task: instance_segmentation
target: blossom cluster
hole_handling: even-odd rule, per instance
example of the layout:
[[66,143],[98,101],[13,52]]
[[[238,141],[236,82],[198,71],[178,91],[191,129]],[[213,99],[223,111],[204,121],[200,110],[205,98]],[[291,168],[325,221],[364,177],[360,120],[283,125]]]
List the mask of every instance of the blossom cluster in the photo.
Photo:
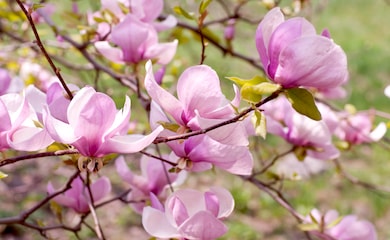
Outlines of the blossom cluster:
[[[153,70],[153,63],[163,69],[175,56],[178,40],[163,43],[159,43],[159,33],[174,27],[178,21],[172,16],[168,16],[161,22],[159,17],[163,9],[164,0],[115,1],[101,0],[101,10],[88,14],[88,24],[94,27],[93,37],[89,40],[98,54],[110,62],[134,66],[145,65],[145,75],[137,85],[150,96],[149,123],[148,133],[131,133],[131,101],[129,96],[124,96],[124,103],[120,110],[112,97],[89,86],[79,86],[62,82],[36,64],[25,61],[17,74],[0,67],[0,149],[3,153],[9,150],[26,151],[44,151],[56,144],[65,149],[77,150],[77,159],[73,164],[81,173],[72,181],[68,189],[59,195],[51,182],[47,186],[47,192],[55,202],[80,214],[88,214],[96,204],[101,203],[112,191],[110,179],[105,175],[89,183],[89,173],[98,171],[114,157],[117,174],[131,189],[125,198],[135,212],[141,215],[143,227],[150,235],[160,238],[199,239],[216,239],[229,231],[223,222],[234,210],[234,200],[229,191],[220,187],[212,187],[205,191],[183,188],[177,189],[192,172],[202,172],[216,168],[231,174],[249,177],[254,173],[256,156],[251,153],[250,138],[257,138],[257,125],[252,123],[253,111],[260,112],[265,120],[266,133],[281,137],[290,145],[292,150],[278,161],[275,172],[282,178],[308,177],[327,168],[327,160],[338,159],[341,150],[335,145],[335,139],[350,146],[377,141],[385,135],[386,127],[380,123],[375,130],[373,117],[367,112],[336,111],[322,101],[346,95],[342,88],[348,81],[347,58],[341,47],[334,42],[327,30],[318,35],[313,25],[301,16],[286,20],[280,8],[271,9],[258,26],[254,40],[268,82],[276,87],[275,96],[258,105],[252,104],[245,114],[240,115],[240,107],[243,102],[239,86],[233,85],[234,97],[230,100],[223,94],[219,76],[211,66],[203,64],[187,67],[177,79],[175,94],[168,91],[162,84],[162,77]],[[375,229],[370,222],[358,220],[356,216],[349,215],[336,222],[337,212],[330,211],[323,216],[314,209],[308,218],[302,220],[304,224],[314,223],[322,228],[309,229],[315,235],[338,239],[376,239]],[[321,115],[321,120],[314,120],[296,110],[289,96],[291,89],[304,89],[315,97],[315,107]],[[139,160],[139,172],[129,168],[126,154],[143,153]],[[37,22],[46,22],[49,14],[41,9],[35,17]],[[226,33],[228,39],[233,40],[235,21],[231,20]],[[150,147],[154,143],[164,143],[164,154]],[[35,84],[29,84],[27,79],[32,77]]]

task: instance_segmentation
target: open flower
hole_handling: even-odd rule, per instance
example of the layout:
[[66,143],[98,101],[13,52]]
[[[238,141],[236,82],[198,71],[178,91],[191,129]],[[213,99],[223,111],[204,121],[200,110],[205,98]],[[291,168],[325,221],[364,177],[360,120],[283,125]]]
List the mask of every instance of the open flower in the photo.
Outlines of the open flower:
[[[71,188],[63,193],[53,198],[53,200],[59,204],[70,208],[79,213],[86,213],[90,211],[89,204],[91,200],[89,192],[83,181],[79,176],[73,180],[71,184]],[[110,180],[106,177],[101,177],[90,185],[90,188],[94,202],[95,203],[99,202],[104,197],[111,191],[111,185]],[[56,191],[50,182],[47,187],[48,194],[52,194],[56,192]]]
[[128,14],[122,22],[117,25],[112,29],[110,41],[120,48],[113,47],[106,41],[99,41],[95,43],[95,46],[100,53],[111,61],[121,63],[131,63],[135,64],[147,59],[155,59],[160,64],[165,65],[169,63],[175,55],[178,42],[177,40],[167,43],[159,43],[157,32],[152,25],[142,22],[138,18],[131,14]]
[[53,140],[42,126],[38,119],[38,117],[34,110],[28,102],[23,91],[23,94],[10,93],[0,96],[0,151],[11,148],[22,151],[37,151],[45,148],[53,142]]
[[64,116],[64,114],[54,114],[53,107],[49,108],[47,105],[44,109],[43,116],[45,126],[49,133],[55,141],[62,143],[73,145],[81,154],[87,157],[101,157],[110,153],[132,153],[140,151],[152,143],[155,138],[163,129],[162,127],[155,129],[151,134],[146,136],[137,134],[131,135],[127,135],[127,131],[129,126],[130,110],[130,100],[126,95],[126,100],[122,110],[117,110],[114,101],[108,96],[102,93],[97,92],[91,87],[83,87],[74,97],[69,104],[65,114],[66,119],[59,119],[55,116]]
[[227,232],[227,227],[220,221],[230,215],[234,208],[234,201],[230,193],[226,189],[214,187],[205,193],[190,189],[185,189],[176,191],[165,201],[165,210],[151,207],[145,207],[143,212],[142,221],[145,230],[151,235],[160,238],[174,238],[197,239],[211,240],[220,237]]
[[128,200],[133,201],[141,201],[138,203],[130,204],[136,212],[141,213],[145,205],[145,200],[149,199],[151,193],[160,198],[165,198],[166,192],[165,190],[170,186],[168,185],[175,186],[181,184],[184,180],[186,176],[185,170],[177,174],[178,173],[172,173],[168,171],[172,166],[158,160],[146,156],[142,156],[141,161],[141,175],[135,175],[128,167],[125,161],[123,156],[119,156],[115,162],[116,168],[121,178],[132,186],[132,189],[128,196]]
[[317,35],[313,25],[303,18],[299,17],[292,18],[285,21],[283,14],[278,7],[268,12],[257,28],[256,35],[256,45],[264,69],[270,79],[286,88],[290,88],[302,86],[307,87],[311,87],[325,91],[329,89],[337,88],[348,80],[347,60],[345,52],[329,38],[329,33],[325,30],[322,35]]
[[377,240],[377,235],[374,226],[369,222],[365,220],[360,220],[354,215],[348,215],[341,218],[340,221],[339,215],[336,210],[331,210],[322,215],[317,209],[313,209],[310,213],[311,217],[307,217],[307,222],[313,222],[314,218],[316,223],[319,227],[319,230],[312,231],[312,233],[321,237],[321,239],[325,239],[350,240]]
[[270,102],[269,102],[262,107],[267,118],[267,132],[280,136],[296,147],[302,148],[308,156],[318,159],[327,160],[337,158],[340,154],[337,148],[332,144],[332,135],[328,127],[331,123],[324,121],[316,121],[298,113],[291,108],[290,103],[284,98],[279,98]]

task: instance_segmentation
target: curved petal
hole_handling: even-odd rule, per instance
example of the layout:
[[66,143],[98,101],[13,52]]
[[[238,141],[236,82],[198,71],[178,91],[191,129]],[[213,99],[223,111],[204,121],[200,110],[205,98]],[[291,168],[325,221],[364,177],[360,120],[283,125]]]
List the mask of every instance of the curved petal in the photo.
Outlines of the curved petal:
[[161,238],[180,238],[181,236],[178,232],[176,228],[170,224],[165,215],[164,212],[161,211],[148,206],[143,209],[142,218],[142,224],[146,232],[153,236]]
[[302,37],[291,42],[280,54],[279,65],[275,73],[274,81],[282,85],[286,88],[301,86],[312,87],[322,89],[334,88],[343,84],[348,80],[347,57],[343,50],[330,39],[316,35],[314,36]]
[[151,61],[148,61],[145,66],[146,70],[145,82],[144,82],[146,90],[153,100],[175,119],[178,123],[182,125],[181,117],[181,113],[183,110],[182,104],[171,94],[160,86],[157,83],[154,78],[153,70]]
[[213,187],[209,190],[213,193],[218,197],[219,203],[219,209],[217,217],[219,218],[223,218],[227,217],[233,212],[234,208],[235,205],[234,200],[230,192],[227,190],[223,188],[219,187]]
[[290,43],[296,39],[306,35],[310,35],[315,36],[316,32],[314,26],[309,22],[305,19],[301,17],[295,17],[297,18],[292,18],[284,22],[277,27],[273,33],[270,40],[268,47],[268,54],[270,61],[267,71],[270,77],[274,80],[275,73],[279,64],[279,61],[281,61],[280,55],[283,50],[290,45]]
[[118,63],[124,63],[123,58],[123,54],[122,50],[119,49],[111,46],[107,41],[98,41],[94,43],[95,48],[99,51],[98,52],[111,61]]
[[175,27],[177,24],[177,19],[172,15],[168,15],[163,21],[159,22],[153,22],[152,24],[157,31],[161,31],[169,29]]
[[177,47],[178,43],[178,40],[175,40],[169,43],[159,43],[151,46],[146,49],[144,56],[145,59],[157,59],[157,63],[164,65],[168,64],[173,58],[176,52]]
[[138,152],[142,150],[151,144],[154,140],[164,129],[161,125],[153,131],[153,132],[146,136],[142,135],[119,135],[109,139],[103,143],[101,148],[98,151],[98,155],[104,155],[110,153],[133,153]]
[[219,78],[217,74],[213,69],[208,66],[204,65],[198,65],[186,69],[181,75],[178,81],[177,86],[177,90],[178,98],[183,104],[185,113],[185,117],[187,121],[188,121],[195,116],[195,110],[198,110],[200,115],[203,117],[209,117],[208,113],[212,112],[217,109],[221,106],[222,101],[226,99],[221,90]]
[[130,183],[132,182],[134,176],[133,174],[128,167],[123,156],[119,156],[115,161],[115,163],[116,169],[121,178],[127,182]]
[[104,176],[92,183],[91,188],[93,199],[95,203],[97,202],[107,195],[111,190],[111,184],[110,179]]
[[260,57],[264,70],[267,70],[268,68],[269,63],[268,48],[269,41],[274,31],[280,24],[284,22],[284,16],[279,7],[276,7],[271,10],[265,15],[263,19],[258,26],[257,30],[256,31],[256,37],[255,39],[256,43],[256,47]]
[[89,102],[90,99],[96,92],[92,87],[88,86],[79,90],[73,98],[68,107],[67,112],[68,121],[71,126],[77,126],[78,119],[80,115],[83,110]]
[[51,116],[50,112],[48,111],[48,107],[46,106],[43,110],[43,119],[45,128],[48,132],[51,137],[56,141],[60,143],[70,144],[78,140],[79,138],[80,137],[75,136],[73,129],[69,124],[63,122],[58,120]]
[[37,151],[43,149],[44,149],[52,143],[53,143],[53,139],[50,136],[46,130],[40,128],[30,127],[24,127],[15,131],[11,136],[9,142],[10,145],[13,149],[21,151]]
[[190,218],[179,227],[178,230],[182,235],[184,237],[190,239],[194,239],[211,240],[220,237],[226,233],[228,229],[222,222],[215,217],[208,211],[202,211],[197,213]]

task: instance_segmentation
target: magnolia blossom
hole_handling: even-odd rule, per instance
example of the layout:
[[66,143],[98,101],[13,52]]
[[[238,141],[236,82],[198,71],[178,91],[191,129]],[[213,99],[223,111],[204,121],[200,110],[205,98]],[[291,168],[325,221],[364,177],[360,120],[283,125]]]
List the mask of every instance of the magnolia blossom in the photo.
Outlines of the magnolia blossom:
[[378,141],[383,137],[387,129],[385,123],[381,123],[372,131],[373,125],[373,121],[368,113],[363,113],[349,114],[344,112],[339,114],[341,120],[337,129],[335,133],[339,138],[352,144],[360,144],[366,142]]
[[[234,100],[230,102],[224,95],[221,90],[219,78],[215,71],[208,66],[204,65],[194,66],[189,68],[182,73],[177,82],[177,98],[160,86],[154,78],[151,62],[147,61],[146,68],[145,87],[152,99],[167,113],[172,117],[175,122],[181,126],[183,130],[189,129],[194,130],[205,128],[231,118],[235,116],[235,111],[232,106],[238,107],[240,100],[236,89],[236,96]],[[208,136],[224,144],[245,146],[248,145],[247,132],[247,125],[250,121],[240,121],[235,123],[226,125],[215,130],[207,133]],[[151,122],[156,122],[162,119],[151,119]]]
[[45,148],[53,142],[53,140],[48,134],[44,128],[42,127],[34,110],[28,102],[24,94],[11,93],[0,96],[0,150],[3,150],[11,148],[22,151],[37,151]]
[[305,116],[300,114],[293,110],[288,101],[284,98],[279,98],[270,102],[269,102],[262,107],[267,118],[267,132],[283,137],[288,142],[295,146],[304,148],[308,156],[318,159],[321,159],[325,160],[337,158],[340,154],[336,147],[332,144],[332,136],[327,124],[325,121],[315,121]]
[[226,189],[214,187],[205,193],[190,189],[185,189],[176,191],[165,201],[165,209],[161,206],[156,208],[150,207],[145,207],[142,216],[142,222],[145,230],[151,235],[160,238],[175,238],[211,240],[220,237],[227,232],[227,227],[220,221],[230,215],[234,208],[234,201],[230,193]]
[[[134,134],[135,135],[126,135],[129,126],[130,110],[130,100],[126,95],[126,100],[123,109],[118,111],[113,100],[105,94],[96,92],[93,88],[87,86],[78,91],[69,104],[68,108],[59,108],[65,112],[61,114],[46,105],[43,111],[43,118],[45,127],[54,140],[58,142],[73,145],[83,155],[89,157],[101,157],[110,153],[132,153],[140,151],[152,143],[155,138],[163,129],[162,127],[155,129],[151,134],[146,136]],[[64,107],[60,103],[58,107]],[[66,119],[61,119],[61,116]]]
[[334,240],[332,239],[343,240],[377,240],[377,235],[374,226],[369,222],[365,220],[360,220],[354,215],[349,215],[342,217],[341,221],[339,221],[339,215],[336,210],[331,210],[327,212],[323,215],[316,209],[314,209],[307,218],[307,222],[313,222],[313,217],[320,228],[320,229],[311,232],[316,235],[321,236],[321,239]]
[[144,201],[149,199],[151,193],[160,198],[165,198],[166,193],[165,189],[169,188],[169,185],[174,186],[180,185],[184,180],[187,172],[183,171],[178,174],[168,172],[168,170],[173,167],[168,164],[152,158],[151,157],[143,156],[140,161],[141,169],[141,175],[135,175],[128,167],[122,155],[115,162],[116,168],[121,178],[132,186],[132,189],[128,196],[128,200],[133,201],[141,201],[138,203],[131,204],[136,212],[141,213],[145,205]]
[[[204,171],[212,168],[212,166],[216,166],[229,172],[234,174],[245,175],[249,175],[253,168],[253,158],[247,146],[226,144],[220,142],[207,135],[203,135],[193,136],[186,140],[172,141],[166,143],[174,151],[170,156],[170,161],[177,163],[177,168],[189,171]],[[158,122],[169,122],[169,120],[158,105],[154,102],[152,102],[150,119],[152,128],[158,127]],[[168,137],[178,134],[169,130],[165,130],[160,133],[160,137]]]
[[283,14],[278,7],[268,12],[257,28],[256,35],[256,46],[261,59],[262,64],[269,78],[286,88],[299,87],[299,86],[312,87],[321,90],[325,90],[337,88],[348,80],[347,59],[344,51],[329,38],[329,34],[326,30],[321,35],[317,35],[313,25],[303,18],[299,17],[292,18],[285,21]]
[[175,55],[178,42],[177,39],[169,43],[159,43],[157,32],[150,24],[142,22],[132,14],[128,14],[122,22],[121,22],[112,29],[110,41],[120,48],[113,47],[106,41],[99,41],[95,43],[95,46],[100,53],[110,60],[119,63],[133,63],[135,64],[148,59],[155,59],[160,64],[165,65],[169,63]]
[[[71,188],[63,193],[53,198],[54,201],[61,205],[71,208],[75,211],[79,213],[86,213],[90,211],[89,204],[91,204],[91,198],[88,190],[83,181],[79,176],[73,180],[71,184]],[[110,180],[106,177],[101,177],[90,185],[90,188],[95,205],[97,203],[101,200],[111,191],[111,185]],[[47,191],[50,195],[57,191],[50,182],[47,187]]]

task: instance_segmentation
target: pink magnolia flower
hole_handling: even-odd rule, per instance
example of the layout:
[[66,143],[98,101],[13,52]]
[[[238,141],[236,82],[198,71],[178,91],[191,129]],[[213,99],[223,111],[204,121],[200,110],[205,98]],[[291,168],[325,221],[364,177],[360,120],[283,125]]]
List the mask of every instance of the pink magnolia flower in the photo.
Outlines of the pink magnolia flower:
[[303,18],[299,17],[292,18],[286,21],[281,10],[277,7],[268,12],[257,28],[256,35],[256,46],[261,59],[262,64],[269,78],[286,88],[299,87],[299,86],[312,87],[317,89],[324,90],[336,88],[345,83],[348,79],[347,62],[346,56],[342,49],[329,38],[329,33],[325,30],[322,35],[317,35],[314,26]]
[[[61,205],[71,208],[75,211],[79,213],[86,213],[90,211],[89,204],[91,200],[88,190],[83,181],[80,177],[76,177],[71,184],[71,188],[65,192],[53,198],[54,201]],[[110,180],[106,177],[101,177],[90,185],[90,188],[95,205],[106,196],[111,190],[111,185]],[[47,187],[47,191],[50,195],[54,193],[58,190],[55,190],[53,186],[49,181],[49,183]]]
[[[152,99],[167,113],[172,117],[174,121],[185,129],[196,130],[202,129],[231,118],[235,116],[235,109],[231,106],[238,106],[240,99],[236,89],[236,98],[231,102],[227,100],[221,90],[219,78],[216,72],[208,66],[204,65],[194,66],[189,68],[182,73],[177,82],[177,98],[160,86],[154,78],[151,62],[149,60],[146,65],[145,87]],[[248,134],[246,128],[250,121],[241,121],[235,123],[226,125],[213,131],[208,132],[207,135],[223,144],[244,146],[248,145]],[[155,122],[163,119],[155,120],[151,119]]]
[[[175,152],[170,155],[170,161],[178,164],[177,168],[189,171],[204,171],[212,168],[213,165],[234,174],[245,175],[250,175],[253,168],[253,158],[247,146],[229,144],[225,144],[212,138],[207,135],[198,135],[185,140],[173,141],[167,142],[167,145]],[[155,102],[152,102],[150,119],[152,128],[158,127],[157,122],[170,122],[166,116]],[[160,133],[160,137],[164,137],[176,135],[177,134],[169,130],[165,130]]]
[[37,151],[45,148],[53,142],[53,140],[42,126],[38,126],[41,124],[34,110],[28,102],[24,94],[11,93],[0,96],[0,151],[11,148],[22,151]]
[[321,228],[319,231],[312,231],[315,235],[321,236],[321,239],[331,240],[335,239],[340,240],[377,240],[377,235],[374,226],[369,222],[365,220],[360,220],[354,215],[349,215],[342,217],[341,221],[337,223],[339,216],[336,210],[331,210],[327,212],[323,216],[316,208],[310,212],[311,217],[307,217],[307,222],[313,222],[312,218],[314,218],[316,222]]
[[[113,100],[105,94],[96,92],[92,87],[84,87],[76,94],[65,110],[67,114],[61,114],[57,113],[47,105],[43,110],[43,117],[45,127],[54,140],[58,142],[73,145],[83,155],[89,157],[101,157],[110,153],[132,153],[140,151],[152,143],[155,138],[163,129],[162,127],[156,129],[150,134],[146,136],[137,134],[131,135],[126,134],[129,126],[130,110],[130,100],[126,95],[126,100],[123,109],[118,111]],[[67,119],[61,119],[57,116],[65,116]]]
[[151,235],[160,238],[202,239],[207,240],[215,239],[224,235],[227,231],[227,227],[223,224],[222,220],[230,215],[234,208],[234,201],[230,193],[226,189],[214,187],[205,193],[190,189],[185,189],[176,191],[165,201],[165,209],[157,209],[149,206],[144,208],[142,219],[144,229]]
[[[166,198],[166,191],[169,187],[169,185],[174,186],[180,185],[186,177],[186,172],[182,170],[179,174],[167,172],[172,166],[143,155],[140,161],[141,166],[141,175],[135,175],[128,167],[123,156],[119,156],[115,162],[117,171],[123,180],[131,185],[132,189],[128,196],[128,200],[135,201],[141,201],[149,199],[151,192],[155,196],[164,199]],[[146,204],[143,202],[131,204],[131,205],[136,212],[141,213],[145,205]]]
[[371,142],[380,140],[385,134],[387,129],[385,123],[381,123],[372,131],[373,125],[373,120],[368,113],[361,113],[351,114],[344,112],[339,114],[340,116],[340,121],[338,127],[335,132],[335,135],[341,139],[350,143],[351,144],[359,144],[367,142]]
[[177,39],[169,43],[159,43],[157,32],[150,24],[142,22],[132,14],[128,14],[122,22],[117,25],[112,29],[110,41],[120,48],[111,47],[108,41],[99,41],[95,43],[95,46],[100,53],[113,62],[124,63],[138,63],[144,60],[152,59],[156,59],[157,63],[164,65],[168,64],[174,56],[178,44]]
[[325,121],[315,121],[305,116],[300,114],[293,110],[288,101],[284,98],[279,98],[270,102],[269,102],[262,107],[267,118],[267,132],[280,136],[290,143],[297,147],[302,147],[306,149],[307,156],[314,157],[312,158],[327,160],[337,158],[340,154],[336,147],[332,144],[332,136],[327,124]]

